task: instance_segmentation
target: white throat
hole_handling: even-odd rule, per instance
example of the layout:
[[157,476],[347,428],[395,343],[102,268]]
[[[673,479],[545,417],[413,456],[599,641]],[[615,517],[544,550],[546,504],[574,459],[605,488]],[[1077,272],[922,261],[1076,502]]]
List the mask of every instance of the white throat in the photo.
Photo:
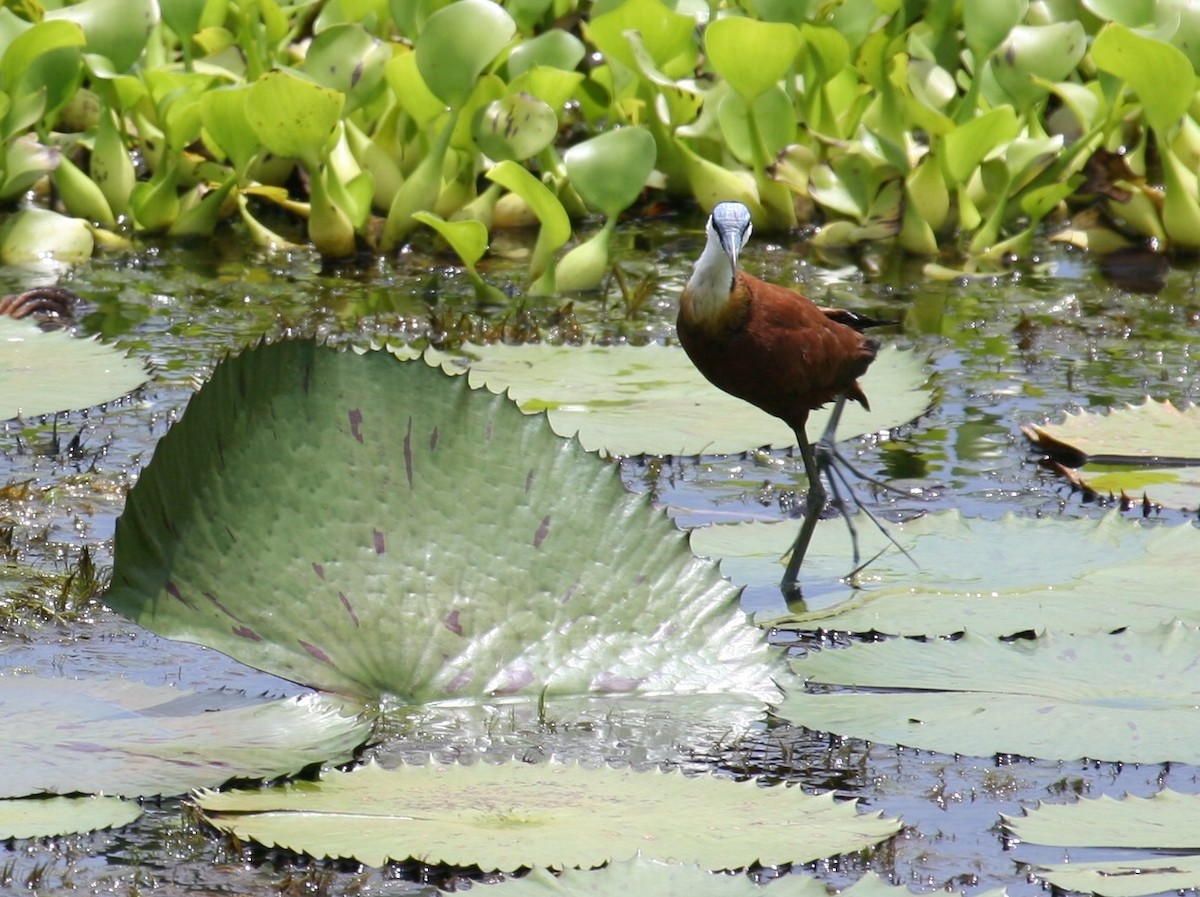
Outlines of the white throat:
[[710,224],[708,228],[706,245],[696,263],[686,286],[686,292],[691,302],[695,317],[702,320],[710,320],[719,315],[727,302],[732,288],[734,275],[731,269],[730,260],[721,245],[718,237]]

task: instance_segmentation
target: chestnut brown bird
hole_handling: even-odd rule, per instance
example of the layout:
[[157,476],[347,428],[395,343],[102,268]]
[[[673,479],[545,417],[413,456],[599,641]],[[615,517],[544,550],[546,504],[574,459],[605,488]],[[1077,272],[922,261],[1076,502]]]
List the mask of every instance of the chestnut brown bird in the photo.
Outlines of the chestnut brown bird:
[[[707,241],[682,294],[677,321],[678,339],[697,369],[715,386],[783,420],[794,430],[809,484],[804,518],[780,587],[787,598],[799,595],[798,572],[827,496],[820,473],[827,469],[836,506],[845,511],[832,464],[839,457],[834,446],[834,429],[847,398],[869,408],[868,400],[857,381],[874,361],[880,343],[863,335],[862,329],[882,323],[846,310],[821,307],[797,292],[761,280],[738,269],[738,258],[752,231],[751,213],[743,203],[726,201],[716,204],[706,226]],[[809,412],[835,401],[828,427],[814,450],[805,433]],[[855,560],[858,564],[857,541],[851,524]]]

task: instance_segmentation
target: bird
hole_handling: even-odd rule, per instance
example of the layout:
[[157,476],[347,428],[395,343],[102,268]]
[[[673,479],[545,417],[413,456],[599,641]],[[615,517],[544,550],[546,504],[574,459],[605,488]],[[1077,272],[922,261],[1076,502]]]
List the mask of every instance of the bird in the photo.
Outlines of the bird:
[[[854,401],[869,409],[869,401],[857,379],[865,374],[879,351],[880,343],[862,331],[887,323],[843,309],[821,307],[794,290],[764,281],[738,268],[738,259],[752,232],[751,211],[739,201],[721,201],[714,206],[706,226],[706,242],[681,295],[677,319],[677,339],[696,368],[714,386],[782,420],[794,431],[808,481],[804,518],[779,588],[787,600],[800,598],[799,569],[828,496],[820,472],[828,470],[836,506],[845,511],[832,462],[836,457],[861,476],[834,448],[834,431],[846,401]],[[809,413],[834,401],[830,422],[815,449],[805,433]],[[857,538],[847,515],[854,547],[854,563],[858,563]]]

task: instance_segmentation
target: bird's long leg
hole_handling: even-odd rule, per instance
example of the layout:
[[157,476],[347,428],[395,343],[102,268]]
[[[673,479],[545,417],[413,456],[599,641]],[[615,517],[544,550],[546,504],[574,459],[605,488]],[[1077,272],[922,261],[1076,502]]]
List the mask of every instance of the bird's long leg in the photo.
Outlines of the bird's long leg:
[[797,581],[800,567],[827,497],[813,448],[806,436],[803,427],[797,427],[794,432],[797,438],[802,459],[809,483],[806,499],[805,515],[780,586],[785,599],[790,600],[800,597],[800,589]]
[[885,537],[907,558],[915,564],[909,552],[900,545],[884,525],[860,500],[843,471],[836,466],[835,461],[859,478],[899,495],[910,494],[864,473],[844,457],[836,448],[836,428],[845,405],[845,395],[837,397],[828,422],[817,445],[815,454],[818,467],[828,476],[834,497],[834,503],[845,520],[851,536],[855,572],[859,571],[859,551],[857,533],[848,513],[848,507],[840,492],[838,482],[845,488],[856,505]]

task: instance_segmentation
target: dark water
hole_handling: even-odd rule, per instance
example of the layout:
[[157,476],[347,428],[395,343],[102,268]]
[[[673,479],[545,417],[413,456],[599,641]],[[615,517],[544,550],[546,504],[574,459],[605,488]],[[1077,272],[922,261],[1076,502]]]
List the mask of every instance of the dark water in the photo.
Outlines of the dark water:
[[[14,528],[6,559],[48,571],[65,569],[87,544],[101,567],[110,564],[113,525],[128,485],[218,358],[265,335],[318,332],[336,340],[380,335],[452,345],[464,339],[649,341],[672,337],[675,300],[701,243],[699,219],[623,225],[616,244],[626,284],[655,283],[643,305],[631,311],[613,282],[601,295],[514,301],[510,308],[478,308],[467,280],[425,245],[390,260],[323,268],[316,258],[248,255],[238,239],[98,259],[63,281],[85,299],[78,332],[103,337],[153,364],[156,375],[142,392],[110,408],[48,421],[0,424],[0,485],[31,481],[27,498],[0,500],[0,524]],[[883,338],[927,354],[935,404],[926,416],[884,439],[864,439],[847,445],[865,471],[918,488],[915,496],[873,498],[883,517],[954,508],[969,516],[1032,515],[1096,516],[1101,513],[1039,467],[1018,427],[1060,419],[1063,411],[1140,401],[1146,395],[1184,405],[1200,395],[1200,307],[1193,266],[1176,266],[1157,295],[1113,286],[1084,255],[1047,244],[1041,256],[1002,276],[977,281],[927,278],[921,262],[870,252],[823,256],[798,241],[756,237],[743,262],[763,278],[795,285],[817,300],[901,323]],[[1064,851],[1006,844],[998,814],[1072,796],[1198,790],[1194,768],[955,757],[838,739],[762,720],[734,741],[721,721],[700,719],[682,730],[651,712],[602,713],[586,724],[550,728],[511,710],[471,721],[428,714],[393,718],[379,753],[386,757],[576,757],[642,765],[669,763],[834,790],[906,821],[905,832],[876,852],[817,864],[814,873],[840,887],[872,869],[918,891],[1008,888],[1011,895],[1042,892],[1027,864],[1064,861]],[[190,821],[176,800],[150,805],[141,821],[118,832],[0,845],[0,893],[36,884],[35,891],[186,894],[433,893],[432,882],[453,884],[455,872],[403,864],[380,871],[317,863],[228,843]],[[152,682],[287,693],[295,688],[197,647],[164,642],[92,605],[54,624],[0,629],[0,668],[76,677],[117,672]],[[776,453],[723,458],[631,459],[621,463],[627,484],[674,507],[686,526],[738,517],[774,519],[798,510],[804,482],[796,459]],[[482,272],[493,284],[519,283],[526,236],[496,238],[496,259]],[[0,293],[28,286],[28,274],[0,269]],[[1188,525],[1197,510],[1164,509],[1155,514],[1168,524]],[[744,596],[747,609],[773,608],[779,596],[762,591]],[[72,456],[60,447],[77,434],[82,448]],[[1115,854],[1072,852],[1073,859],[1117,858]]]

